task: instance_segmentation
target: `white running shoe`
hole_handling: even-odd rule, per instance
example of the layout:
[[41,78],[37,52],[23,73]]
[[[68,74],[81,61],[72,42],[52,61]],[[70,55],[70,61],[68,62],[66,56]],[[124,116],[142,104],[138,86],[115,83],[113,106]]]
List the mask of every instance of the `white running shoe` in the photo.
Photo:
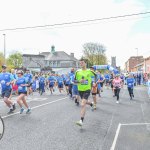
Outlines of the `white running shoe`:
[[76,124],[77,125],[82,127],[83,123],[81,119],[80,121],[77,121]]
[[120,101],[116,101],[117,105],[119,102]]

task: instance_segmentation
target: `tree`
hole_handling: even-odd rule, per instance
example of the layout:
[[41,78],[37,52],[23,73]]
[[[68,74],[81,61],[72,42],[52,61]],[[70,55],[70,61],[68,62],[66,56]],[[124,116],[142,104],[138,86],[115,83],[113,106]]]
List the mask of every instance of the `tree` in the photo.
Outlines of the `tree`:
[[104,45],[98,43],[94,43],[90,42],[91,43],[85,43],[83,46],[84,50],[83,48],[83,57],[86,59],[88,59],[90,65],[96,65],[94,64],[99,65],[107,64],[107,58],[105,54],[106,49]]
[[7,65],[10,66],[12,67],[10,68],[18,68],[22,67],[22,54],[18,52],[16,52],[10,55],[9,56],[7,60]]
[[0,73],[2,69],[1,67],[4,63],[4,57],[3,53],[0,53]]

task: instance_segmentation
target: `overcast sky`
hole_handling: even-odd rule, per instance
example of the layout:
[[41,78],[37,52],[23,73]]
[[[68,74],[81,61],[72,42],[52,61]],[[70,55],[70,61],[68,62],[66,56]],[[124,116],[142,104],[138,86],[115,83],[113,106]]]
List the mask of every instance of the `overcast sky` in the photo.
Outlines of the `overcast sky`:
[[[82,45],[87,42],[97,42],[102,44],[106,46],[107,50],[106,53],[110,61],[111,56],[117,56],[117,65],[123,67],[125,62],[132,55],[137,56],[137,47],[138,49],[138,55],[143,55],[146,57],[150,56],[150,15],[144,15],[133,17],[121,19],[105,21],[99,21],[92,23],[87,23],[75,25],[70,25],[58,27],[32,29],[24,30],[20,30],[0,32],[0,52],[3,52],[3,43],[4,45],[3,35],[5,32],[6,36],[6,45],[7,55],[12,52],[12,50],[21,52],[25,54],[38,54],[39,52],[50,51],[51,45],[55,45],[57,51],[64,51],[68,53],[74,52],[77,59],[81,57],[83,48]],[[0,30],[2,29],[11,28],[52,24],[75,21],[86,20],[106,17],[122,15],[150,11],[150,0],[12,0],[0,0]]]

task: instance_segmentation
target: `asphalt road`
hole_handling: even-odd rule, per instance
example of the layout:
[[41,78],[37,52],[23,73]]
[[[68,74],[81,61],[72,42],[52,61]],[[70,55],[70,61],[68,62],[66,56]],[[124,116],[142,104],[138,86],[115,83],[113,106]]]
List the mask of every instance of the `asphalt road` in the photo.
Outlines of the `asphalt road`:
[[[140,86],[135,88],[135,97],[132,101],[129,99],[128,92],[126,88],[122,89],[120,95],[120,103],[116,105],[116,98],[112,97],[112,93],[110,89],[109,90],[105,89],[103,93],[101,98],[98,98],[97,111],[92,112],[90,107],[87,105],[87,110],[85,118],[83,127],[81,128],[76,125],[75,122],[80,119],[80,107],[77,107],[73,101],[65,94],[60,94],[57,92],[52,95],[48,92],[41,96],[37,93],[34,93],[34,95],[27,98],[28,102],[32,109],[32,113],[27,115],[25,113],[20,115],[18,106],[14,114],[8,116],[7,113],[8,109],[0,99],[0,113],[3,118],[5,125],[5,132],[3,137],[0,141],[0,150],[69,150],[138,150],[149,150],[150,148],[150,101],[147,94],[146,87]],[[14,101],[17,98],[13,97]]]

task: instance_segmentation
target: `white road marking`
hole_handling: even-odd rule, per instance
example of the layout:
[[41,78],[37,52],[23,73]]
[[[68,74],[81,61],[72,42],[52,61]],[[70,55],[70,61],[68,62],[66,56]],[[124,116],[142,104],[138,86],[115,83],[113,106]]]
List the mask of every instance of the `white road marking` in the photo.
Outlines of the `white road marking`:
[[145,123],[147,122],[143,123],[132,123],[120,124],[123,126],[130,126],[143,125],[150,125],[150,123]]
[[[46,103],[36,106],[35,106],[30,109],[33,110],[37,108],[41,108],[40,107],[48,105],[54,103],[64,100],[69,97],[64,97],[66,98],[63,98],[53,101]],[[17,112],[9,115],[3,116],[2,115],[3,120],[5,118],[9,118],[8,117],[16,115],[20,113],[21,112]]]
[[120,129],[122,124],[119,123],[118,127],[116,131],[115,137],[114,138],[113,143],[110,149],[110,150],[114,150],[116,145],[117,140],[119,135]]

